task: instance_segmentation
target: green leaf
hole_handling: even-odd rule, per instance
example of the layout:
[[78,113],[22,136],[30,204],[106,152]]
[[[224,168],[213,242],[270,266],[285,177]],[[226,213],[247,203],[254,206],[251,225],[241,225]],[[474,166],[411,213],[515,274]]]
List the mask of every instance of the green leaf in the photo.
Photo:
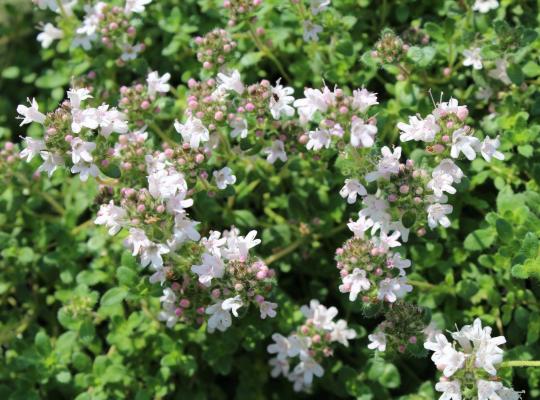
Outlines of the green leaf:
[[524,81],[524,75],[522,71],[520,66],[516,64],[511,64],[507,69],[507,73],[509,78],[514,84],[519,85]]
[[496,237],[496,234],[494,230],[490,228],[485,229],[479,229],[469,234],[464,241],[464,245],[465,249],[472,251],[477,251],[485,249],[492,245]]
[[500,239],[505,242],[510,242],[513,238],[513,229],[511,224],[507,221],[503,219],[497,219],[496,223],[496,227],[497,233]]
[[37,333],[35,337],[34,342],[36,349],[40,355],[45,357],[49,355],[52,350],[50,340],[48,336],[44,331],[41,331]]
[[2,75],[1,73],[2,78],[7,79],[15,79],[19,77],[20,71],[19,67],[17,66],[11,66],[2,70]]
[[128,293],[127,289],[123,287],[113,288],[108,290],[102,297],[100,302],[102,306],[110,306],[115,305],[123,301],[126,297]]

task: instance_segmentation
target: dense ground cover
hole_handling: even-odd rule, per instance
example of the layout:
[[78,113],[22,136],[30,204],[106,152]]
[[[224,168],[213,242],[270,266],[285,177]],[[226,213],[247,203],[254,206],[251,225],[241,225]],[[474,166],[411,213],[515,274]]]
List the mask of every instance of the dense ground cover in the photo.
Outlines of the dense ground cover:
[[531,1],[209,0],[6,1],[0,3],[0,345],[0,397],[8,399],[61,398],[71,399],[238,398],[478,399],[540,398],[540,303],[540,193],[539,188],[540,44],[537,3]]

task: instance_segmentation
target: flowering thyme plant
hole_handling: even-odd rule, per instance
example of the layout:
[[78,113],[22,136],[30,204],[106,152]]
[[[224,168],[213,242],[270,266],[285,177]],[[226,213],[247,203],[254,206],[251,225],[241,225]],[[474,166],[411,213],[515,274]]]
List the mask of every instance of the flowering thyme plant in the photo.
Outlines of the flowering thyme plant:
[[[483,0],[411,2],[324,0],[159,0],[36,0],[25,2],[6,1],[0,7],[1,50],[0,82],[4,95],[0,104],[0,339],[3,348],[0,391],[4,398],[241,398],[379,398],[465,400],[539,398],[539,308],[540,165],[537,161],[540,69],[537,11],[530,2]],[[452,333],[453,343],[442,333],[458,324],[464,327]]]

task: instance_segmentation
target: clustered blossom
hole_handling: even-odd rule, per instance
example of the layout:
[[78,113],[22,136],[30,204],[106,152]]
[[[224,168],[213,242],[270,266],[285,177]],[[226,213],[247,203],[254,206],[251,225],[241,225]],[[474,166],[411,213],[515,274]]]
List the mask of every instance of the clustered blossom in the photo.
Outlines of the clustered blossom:
[[[309,306],[302,306],[301,311],[306,319],[303,325],[286,337],[278,333],[271,335],[274,342],[267,347],[268,352],[276,356],[268,362],[272,368],[271,375],[275,378],[282,375],[292,382],[295,391],[309,391],[315,377],[322,377],[324,373],[323,360],[333,355],[335,344],[340,343],[348,348],[349,341],[357,337],[354,329],[348,328],[347,322],[342,319],[334,321],[339,311],[334,307],[326,307],[317,300],[311,300]],[[298,362],[294,366],[292,362]]]
[[308,42],[313,41],[318,41],[319,38],[318,35],[323,32],[323,27],[316,22],[321,19],[320,16],[321,13],[327,10],[330,5],[331,0],[310,0],[310,5],[309,10],[311,14],[309,17],[305,18],[303,22],[303,37],[304,41]]
[[384,314],[385,319],[377,327],[373,333],[368,335],[369,343],[367,347],[372,350],[376,350],[382,352],[396,351],[400,353],[407,353],[416,356],[422,355],[425,351],[422,347],[423,342],[428,340],[441,331],[437,330],[432,322],[426,326],[426,319],[430,317],[422,308],[403,302],[397,302],[390,307]]
[[503,350],[499,347],[507,342],[504,336],[491,337],[491,327],[482,327],[481,319],[476,319],[472,325],[463,326],[461,330],[451,334],[455,342],[450,343],[444,334],[438,333],[434,335],[423,344],[427,350],[433,351],[432,360],[443,375],[435,387],[437,391],[442,392],[440,399],[445,400],[477,399],[481,400],[504,399],[517,400],[521,398],[520,394],[512,389],[505,387],[497,376],[496,366],[503,361]]
[[197,59],[202,65],[205,70],[214,70],[218,69],[229,61],[233,54],[234,49],[237,47],[237,43],[232,39],[227,31],[223,29],[214,29],[202,37],[198,35],[194,40],[197,52]]
[[380,38],[376,43],[373,50],[371,52],[371,56],[379,62],[383,64],[389,64],[400,63],[406,56],[409,49],[409,45],[405,43],[399,36],[389,29],[385,29],[382,33]]
[[30,106],[19,105],[17,110],[22,120],[21,125],[33,122],[43,125],[45,133],[43,139],[24,138],[26,146],[19,156],[29,162],[35,157],[40,157],[43,161],[38,171],[47,173],[50,177],[58,167],[66,165],[70,167],[72,173],[79,174],[82,181],[86,181],[89,176],[97,177],[100,171],[97,164],[99,160],[105,159],[108,149],[108,137],[114,132],[123,134],[128,132],[127,116],[116,109],[106,104],[95,107],[86,107],[82,104],[86,101],[92,99],[90,92],[86,87],[76,89],[70,89],[67,93],[68,100],[64,101],[58,109],[46,115],[40,112],[35,98],[30,102]]
[[228,25],[233,26],[242,21],[248,20],[263,2],[263,0],[223,0],[223,7],[228,11],[229,15]]
[[80,26],[76,29],[72,44],[73,47],[81,47],[85,50],[89,50],[99,44],[103,45],[107,49],[113,51],[117,56],[116,63],[120,66],[137,58],[138,54],[142,52],[145,48],[144,43],[140,43],[135,42],[137,30],[132,20],[134,14],[140,14],[144,12],[146,7],[153,0],[126,0],[124,7],[112,6],[104,2],[100,1],[96,3],[92,6],[88,5],[84,6],[85,15]]

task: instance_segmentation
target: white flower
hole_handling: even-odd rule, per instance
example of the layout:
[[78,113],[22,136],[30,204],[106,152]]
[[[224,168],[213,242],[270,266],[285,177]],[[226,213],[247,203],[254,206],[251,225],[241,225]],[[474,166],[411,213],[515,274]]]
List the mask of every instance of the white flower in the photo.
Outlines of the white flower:
[[448,114],[455,114],[462,122],[466,118],[468,114],[468,110],[466,105],[459,106],[457,99],[452,98],[447,102],[443,102],[439,103],[433,112],[433,115],[437,118],[443,117]]
[[287,155],[284,149],[284,143],[280,140],[274,140],[271,147],[263,149],[263,151],[267,156],[266,160],[272,164],[278,159],[284,162],[288,161],[287,160]]
[[357,199],[357,195],[366,196],[367,194],[366,188],[356,179],[346,179],[345,184],[342,188],[339,193],[342,198],[347,198],[347,203],[351,204],[355,203]]
[[492,139],[488,137],[484,138],[482,143],[480,149],[481,154],[486,161],[490,162],[492,157],[500,160],[504,160],[504,154],[497,150],[500,145],[499,135],[496,138]]
[[195,227],[200,223],[187,218],[186,213],[178,213],[175,217],[175,222],[172,239],[167,243],[171,249],[175,249],[181,244],[188,240],[197,241],[200,239],[200,235]]
[[463,54],[465,57],[463,64],[465,66],[471,66],[475,69],[480,71],[483,67],[481,53],[481,49],[477,47],[474,48],[463,50]]
[[466,134],[465,130],[462,128],[453,132],[452,137],[451,158],[458,158],[460,153],[463,153],[467,159],[471,161],[476,158],[476,150],[480,145],[480,141],[475,137]]
[[373,195],[368,195],[363,198],[364,208],[357,214],[361,217],[364,216],[370,218],[374,222],[372,228],[371,233],[374,234],[378,231],[377,230],[384,226],[389,226],[391,217],[386,211],[389,206],[387,201],[383,199],[380,199]]
[[81,181],[85,182],[88,178],[90,176],[97,177],[99,174],[99,170],[95,164],[82,161],[72,166],[71,171],[71,172],[75,174],[79,173]]
[[499,395],[500,399],[503,400],[520,400],[521,398],[521,393],[524,393],[522,392],[517,392],[513,389],[511,388],[503,387],[503,388],[497,391],[497,395]]
[[376,349],[381,352],[384,352],[386,349],[386,336],[383,331],[378,331],[378,332],[368,335],[368,340],[369,338],[370,342],[368,345],[368,348],[373,350]]
[[443,159],[437,167],[433,171],[433,175],[438,174],[445,174],[450,175],[455,183],[459,183],[464,175],[461,169],[450,159]]
[[163,244],[158,244],[151,242],[142,249],[140,256],[140,263],[143,268],[149,265],[157,269],[163,267],[163,260],[161,255],[169,253],[170,251],[169,247]]
[[436,384],[435,389],[439,392],[443,392],[439,400],[462,400],[461,389],[459,381],[455,380],[456,381],[441,381]]
[[47,151],[41,151],[40,155],[44,162],[38,169],[37,171],[41,173],[42,172],[47,172],[48,176],[51,177],[55,170],[60,166],[64,166],[64,160],[62,156],[57,154],[52,153]]
[[229,310],[225,310],[222,306],[223,302],[219,300],[218,302],[206,308],[205,313],[211,316],[208,320],[207,329],[209,333],[213,333],[217,329],[222,332],[226,331],[232,324],[232,319]]
[[502,81],[505,85],[510,85],[512,82],[509,77],[507,71],[508,64],[506,60],[501,58],[502,59],[498,59],[494,62],[496,63],[496,68],[488,72],[488,75],[492,78]]
[[89,163],[93,160],[91,153],[96,147],[96,144],[93,142],[87,142],[78,137],[74,137],[71,142],[71,151],[72,161],[74,165],[82,161]]
[[373,125],[369,123],[365,123],[362,119],[358,118],[352,119],[351,128],[351,133],[350,142],[353,147],[369,147],[373,146],[375,137],[378,130],[377,126]]
[[401,235],[400,231],[395,231],[388,235],[385,231],[381,231],[379,237],[374,240],[377,245],[379,249],[385,252],[392,248],[397,247],[402,245],[398,240]]
[[43,124],[45,120],[45,115],[38,110],[39,107],[37,102],[34,97],[31,101],[28,97],[27,101],[30,103],[30,107],[23,105],[18,105],[17,109],[17,113],[20,114],[23,118],[18,117],[22,120],[20,126],[31,123],[32,122],[36,122],[40,124]]
[[249,250],[254,247],[261,243],[261,239],[255,239],[258,231],[252,230],[245,237],[234,234],[227,236],[227,247],[223,249],[223,256],[229,260],[246,260],[249,255]]
[[370,92],[367,89],[363,88],[359,89],[353,91],[353,98],[352,107],[363,113],[363,112],[367,111],[370,106],[374,105],[379,104],[377,100],[377,94]]
[[225,300],[224,300],[222,304],[222,309],[225,310],[229,311],[230,310],[235,317],[238,317],[238,309],[242,307],[243,303],[239,295],[236,296]]
[[291,347],[290,341],[279,333],[275,333],[271,336],[275,343],[268,345],[267,348],[268,353],[272,354],[276,354],[276,358],[279,360],[285,360],[287,357]]
[[309,136],[309,140],[305,147],[309,150],[313,150],[318,151],[324,147],[329,149],[331,142],[331,136],[328,130],[323,129],[323,130],[316,129],[315,131],[310,131],[308,134]]
[[355,329],[349,329],[348,326],[347,321],[340,319],[334,325],[334,327],[330,334],[331,334],[330,340],[334,342],[338,342],[342,344],[348,348],[349,343],[348,341],[356,338],[357,335]]
[[260,317],[262,319],[266,319],[266,317],[274,318],[277,314],[275,310],[278,306],[277,303],[274,303],[266,301],[262,301],[259,305]]
[[105,225],[109,228],[108,235],[115,235],[119,232],[126,222],[127,212],[121,207],[115,206],[112,199],[109,204],[102,204],[97,214],[97,217],[94,221],[95,224],[100,225]]
[[277,358],[273,358],[269,360],[269,364],[272,368],[270,375],[274,378],[275,378],[281,375],[286,376],[288,375],[290,367],[289,362],[286,360],[281,360]]
[[152,0],[126,0],[125,6],[124,9],[125,14],[130,15],[128,14],[135,13],[141,13],[145,11],[145,6],[151,3]]
[[391,175],[399,173],[400,165],[399,160],[401,156],[401,147],[397,147],[392,151],[385,145],[381,150],[381,152],[383,157],[379,160],[377,170],[366,174],[365,179],[369,182],[375,181],[379,178],[389,179]]
[[308,42],[311,41],[318,41],[318,36],[323,30],[322,26],[315,24],[313,21],[309,20],[304,20],[303,25],[304,30],[303,37],[304,41]]
[[83,110],[76,108],[71,110],[72,119],[71,128],[74,133],[78,133],[81,132],[82,128],[87,128],[92,130],[97,129],[99,125],[98,114],[97,109],[91,108]]
[[233,91],[240,95],[244,92],[245,88],[243,83],[242,83],[240,74],[238,70],[234,70],[230,76],[223,73],[218,73],[217,77],[218,85],[217,91]]
[[387,301],[391,303],[395,302],[396,300],[404,297],[407,293],[412,291],[412,286],[408,285],[405,277],[399,277],[397,278],[386,278],[380,282],[379,287],[378,299]]
[[166,93],[170,90],[170,86],[167,82],[169,81],[171,76],[169,72],[160,77],[157,71],[152,71],[154,72],[150,72],[147,78],[148,93],[150,97],[154,97],[156,93]]
[[478,400],[501,400],[500,396],[498,396],[497,391],[503,389],[503,383],[495,381],[489,381],[480,379],[477,381],[478,395]]
[[127,248],[131,248],[132,254],[134,256],[140,254],[145,248],[151,244],[150,240],[148,238],[143,230],[136,228],[130,228],[128,236],[124,242],[124,244]]
[[148,181],[148,191],[154,198],[167,200],[172,198],[179,193],[185,194],[187,191],[187,184],[183,174],[171,169],[172,170],[159,170],[151,174],[147,177]]
[[303,358],[309,356],[309,352],[312,342],[310,337],[305,336],[301,336],[297,334],[293,334],[288,337],[288,339],[290,346],[288,352],[288,357],[294,357],[299,356]]
[[402,256],[398,253],[392,253],[390,254],[392,255],[387,258],[387,267],[390,268],[397,268],[399,271],[399,275],[401,276],[405,276],[406,274],[405,269],[410,267],[411,265],[411,261],[407,259],[402,258]]
[[431,358],[437,366],[439,361],[443,356],[444,352],[447,347],[451,347],[451,345],[448,341],[445,335],[439,332],[440,333],[435,333],[432,337],[428,337],[424,345],[425,349],[433,351],[434,353]]
[[101,129],[99,133],[107,138],[113,132],[124,134],[128,132],[129,128],[127,122],[127,115],[119,111],[114,107],[109,110],[109,105],[103,104],[96,109],[95,116]]
[[476,93],[475,96],[476,99],[481,100],[488,101],[493,95],[493,90],[488,86],[486,87],[480,87]]
[[138,54],[142,52],[144,48],[144,44],[140,43],[134,45],[128,44],[130,43],[125,43],[122,47],[122,51],[123,51],[120,57],[124,62],[131,61],[137,58]]
[[434,229],[438,224],[446,228],[450,226],[451,223],[449,219],[446,215],[452,213],[453,209],[452,205],[436,203],[430,205],[427,207],[428,217],[428,224],[431,229]]
[[345,293],[349,292],[349,300],[354,302],[357,298],[358,294],[362,291],[369,290],[371,286],[370,280],[366,278],[366,271],[359,268],[355,268],[352,273],[342,278],[343,284],[339,286],[340,292]]
[[231,137],[234,138],[240,136],[242,139],[247,137],[248,133],[248,125],[247,120],[243,118],[236,117],[231,120],[230,125],[233,129],[231,132]]
[[36,139],[27,136],[23,139],[26,147],[21,151],[19,155],[21,159],[26,159],[27,162],[29,162],[36,156],[41,152],[46,149],[45,142],[40,139]]
[[62,39],[65,36],[62,30],[57,28],[50,23],[46,23],[42,28],[42,32],[38,34],[37,39],[41,44],[43,48],[47,48],[51,45],[54,40]]
[[209,238],[202,238],[200,243],[205,247],[208,252],[217,256],[217,257],[221,257],[221,247],[226,243],[227,239],[224,237],[221,238],[221,232],[217,231],[210,231],[208,237]]
[[403,142],[412,140],[419,141],[430,142],[434,140],[436,134],[440,131],[440,127],[434,115],[428,115],[424,120],[416,116],[409,116],[409,125],[402,122],[398,123],[397,127],[401,130],[400,139]]
[[207,142],[209,139],[209,133],[208,129],[204,126],[201,120],[197,118],[190,115],[187,120],[185,124],[181,124],[177,121],[174,122],[174,126],[176,131],[181,134],[184,141],[184,143],[189,143],[191,147],[195,149],[199,147],[200,142]]
[[370,228],[374,225],[374,221],[368,218],[367,218],[363,215],[359,215],[359,217],[357,221],[350,220],[350,221],[347,225],[349,229],[353,232],[355,237],[360,238],[364,238],[364,233]]
[[487,13],[491,10],[498,8],[499,4],[497,0],[476,0],[473,6],[473,10],[475,11],[479,11],[481,13]]
[[331,2],[331,0],[310,0],[310,10],[314,16],[321,12],[327,9]]
[[202,265],[193,265],[190,270],[199,276],[199,282],[205,286],[209,287],[213,278],[222,278],[225,270],[223,262],[218,256],[207,253],[202,254]]
[[280,79],[276,82],[276,86],[272,88],[272,95],[270,98],[270,105],[269,105],[271,113],[274,119],[279,119],[283,115],[290,117],[294,115],[295,111],[293,107],[289,105],[294,101],[294,97],[290,95],[294,94],[294,89],[290,87],[285,87],[280,84]]
[[439,197],[443,195],[443,191],[452,194],[456,194],[456,189],[451,185],[454,181],[452,175],[447,174],[443,172],[437,172],[433,171],[433,177],[427,184],[427,188],[433,191],[435,195]]
[[302,122],[304,123],[311,120],[316,111],[326,112],[328,106],[325,100],[325,97],[321,91],[317,89],[307,88],[304,91],[305,98],[295,100],[294,105],[297,109]]
[[322,377],[324,373],[324,370],[321,365],[317,363],[314,359],[308,356],[309,357],[303,357],[298,365],[294,369],[294,373],[298,374],[303,376],[304,384],[307,385],[311,385],[314,376]]
[[233,185],[236,181],[236,176],[232,174],[232,169],[228,167],[225,167],[218,171],[213,171],[213,176],[216,182],[217,187],[222,190],[226,189],[227,185]]
[[67,91],[67,96],[70,102],[71,108],[74,109],[80,109],[81,102],[88,99],[93,98],[91,97],[89,89],[85,88],[71,88],[71,89]]
[[177,301],[177,297],[172,289],[168,288],[163,289],[163,294],[159,299],[162,305],[162,309],[157,318],[161,321],[166,321],[166,326],[170,328],[176,324],[178,317],[175,312],[177,307],[176,305]]
[[299,309],[304,315],[307,319],[312,319],[314,326],[322,329],[329,330],[333,329],[334,322],[331,320],[337,315],[338,311],[335,307],[330,307],[328,308],[321,304],[320,304],[318,300],[312,299],[309,306],[304,305]]
[[465,362],[466,356],[465,354],[456,350],[451,346],[445,347],[437,364],[438,368],[443,370],[444,377],[449,377],[453,375],[457,370],[462,368]]

